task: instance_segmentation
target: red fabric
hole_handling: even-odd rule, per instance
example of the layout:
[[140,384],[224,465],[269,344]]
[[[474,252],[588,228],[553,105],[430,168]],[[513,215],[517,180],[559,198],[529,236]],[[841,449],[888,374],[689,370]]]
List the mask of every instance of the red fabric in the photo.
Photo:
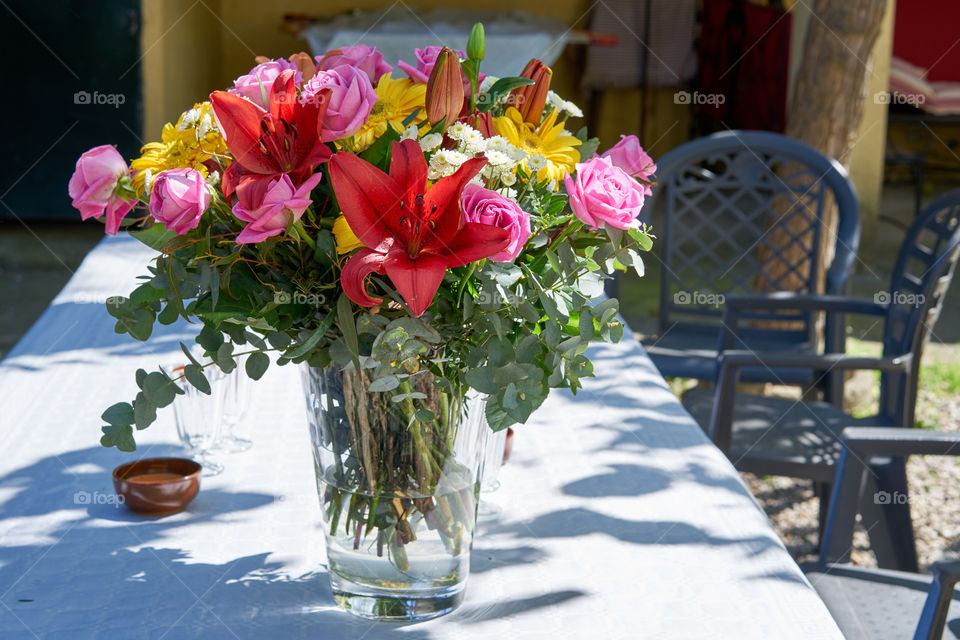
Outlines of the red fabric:
[[732,0],[713,0],[704,4],[701,35],[698,44],[698,60],[700,71],[699,91],[706,96],[721,94],[724,101],[693,102],[703,117],[716,123],[719,128],[723,127],[784,132],[785,126],[791,16],[780,10]]
[[960,47],[958,27],[960,23],[960,3],[955,0],[900,0],[896,5],[893,53],[898,57],[928,70],[926,80],[931,82],[942,81],[960,81]]

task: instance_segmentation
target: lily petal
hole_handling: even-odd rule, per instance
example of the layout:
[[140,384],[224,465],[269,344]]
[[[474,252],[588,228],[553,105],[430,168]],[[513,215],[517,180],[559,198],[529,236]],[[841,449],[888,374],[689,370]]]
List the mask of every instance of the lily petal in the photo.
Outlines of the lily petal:
[[401,189],[396,180],[367,162],[350,153],[340,152],[333,156],[328,165],[331,182],[339,204],[350,226],[363,244],[368,247],[377,247],[386,240],[401,235],[400,217]]
[[384,274],[384,255],[364,247],[348,259],[341,273],[341,281],[344,292],[354,303],[366,307],[372,307],[382,302],[382,298],[373,298],[366,292],[365,281],[368,275],[372,273]]
[[426,187],[428,167],[422,150],[416,141],[408,139],[392,142],[390,165],[389,169],[390,175],[400,187],[403,199],[408,206],[416,196],[425,192]]
[[480,172],[487,162],[485,157],[471,159],[462,164],[454,174],[440,179],[426,192],[424,209],[428,214],[425,221],[433,223],[425,234],[424,247],[433,249],[441,253],[451,241],[461,226],[460,199],[463,189],[470,180]]
[[505,249],[510,240],[509,232],[505,229],[481,223],[467,222],[448,245],[446,254],[447,262],[450,268],[461,266],[477,260],[491,256]]
[[237,162],[249,171],[264,174],[276,173],[279,169],[269,156],[262,151],[259,140],[260,134],[260,123],[265,111],[244,98],[222,91],[215,91],[209,96],[216,121],[221,134]]
[[416,318],[421,316],[431,304],[447,269],[447,261],[441,256],[425,253],[411,259],[403,249],[394,248],[385,257],[383,264],[386,273]]

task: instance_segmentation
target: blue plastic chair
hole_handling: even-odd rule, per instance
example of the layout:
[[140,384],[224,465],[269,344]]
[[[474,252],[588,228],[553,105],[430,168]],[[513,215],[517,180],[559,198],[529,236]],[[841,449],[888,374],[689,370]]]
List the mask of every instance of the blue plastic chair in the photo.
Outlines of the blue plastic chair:
[[[857,199],[844,167],[805,144],[781,135],[767,132],[727,131],[683,144],[658,160],[658,184],[643,211],[648,220],[658,203],[662,203],[664,220],[653,228],[663,252],[658,334],[642,341],[663,376],[713,380],[720,341],[720,323],[725,297],[735,294],[782,291],[808,295],[819,292],[822,278],[826,293],[843,294],[859,241],[859,212]],[[776,321],[778,326],[756,326],[740,333],[744,348],[755,350],[805,350],[816,344],[815,314],[793,310],[755,319]],[[824,207],[830,198],[838,207],[837,237],[829,239],[835,255],[825,275],[819,272]],[[809,384],[814,380],[807,372],[753,368],[743,371],[743,381]],[[828,319],[828,351],[844,351],[844,335]],[[768,276],[767,267],[778,260],[785,271],[778,276]],[[778,247],[773,227],[786,231],[787,242]]]
[[[960,257],[960,188],[938,197],[915,220],[903,240],[891,277],[888,294],[871,300],[832,295],[803,295],[731,296],[725,306],[723,348],[718,362],[716,390],[697,388],[686,393],[682,402],[739,470],[765,475],[779,475],[814,480],[821,488],[821,523],[825,522],[829,490],[843,446],[839,435],[845,426],[913,427],[922,352],[940,314],[947,291]],[[742,350],[742,322],[784,309],[829,312],[842,319],[844,313],[868,316],[883,322],[883,355],[877,358],[815,352],[751,351]],[[856,419],[831,403],[736,393],[741,371],[759,366],[773,370],[792,369],[822,376],[823,371],[835,371],[839,376],[852,369],[881,371],[878,415]],[[880,567],[916,571],[917,563],[908,503],[864,505],[864,514],[879,526],[869,528]],[[905,494],[907,482],[903,458],[872,462],[870,481],[880,490]]]

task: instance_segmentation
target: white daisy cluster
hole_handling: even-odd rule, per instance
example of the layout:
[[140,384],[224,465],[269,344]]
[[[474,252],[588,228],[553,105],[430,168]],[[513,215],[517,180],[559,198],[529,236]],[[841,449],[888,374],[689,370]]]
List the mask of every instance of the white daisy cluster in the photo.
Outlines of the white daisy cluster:
[[[498,180],[503,185],[508,187],[516,182],[514,170],[518,163],[522,162],[528,157],[524,151],[514,146],[505,138],[501,136],[486,138],[478,131],[465,123],[457,122],[447,128],[446,135],[457,143],[456,149],[440,149],[433,154],[429,163],[428,177],[432,180],[451,175],[467,160],[482,154],[489,162],[473,182],[483,185],[487,181]],[[436,149],[442,141],[440,134],[429,134],[420,141],[421,147],[426,152]]]
[[210,113],[203,114],[200,108],[194,107],[187,111],[183,116],[178,128],[179,132],[191,128],[196,129],[196,134],[198,139],[204,139],[207,134],[216,129],[216,127]]
[[565,100],[552,90],[548,92],[546,100],[547,104],[550,108],[556,108],[560,114],[565,112],[571,117],[583,118],[583,112],[575,103]]

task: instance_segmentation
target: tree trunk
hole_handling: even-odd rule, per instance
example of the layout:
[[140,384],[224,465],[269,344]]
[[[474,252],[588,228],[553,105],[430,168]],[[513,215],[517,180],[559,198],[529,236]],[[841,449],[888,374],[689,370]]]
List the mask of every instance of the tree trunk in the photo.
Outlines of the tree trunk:
[[[807,144],[846,165],[862,116],[869,71],[869,63],[889,2],[885,0],[814,0],[807,30],[803,56],[795,80],[791,103],[788,110],[786,134]],[[756,281],[756,288],[761,291],[771,290],[771,281],[779,290],[797,288],[802,278],[791,272],[790,265],[796,265],[810,249],[811,235],[803,237],[808,246],[796,242],[785,228],[774,228],[769,235],[769,244],[783,252],[782,258],[768,247],[761,246],[758,256],[761,264],[769,260]],[[820,241],[817,290],[822,291],[825,272],[832,261],[836,242],[837,213],[835,203],[827,201],[823,214],[824,218]],[[795,235],[809,224],[800,216],[793,216],[784,221]],[[777,213],[781,216],[797,203],[785,203]],[[806,276],[811,265],[807,264],[798,270]]]

